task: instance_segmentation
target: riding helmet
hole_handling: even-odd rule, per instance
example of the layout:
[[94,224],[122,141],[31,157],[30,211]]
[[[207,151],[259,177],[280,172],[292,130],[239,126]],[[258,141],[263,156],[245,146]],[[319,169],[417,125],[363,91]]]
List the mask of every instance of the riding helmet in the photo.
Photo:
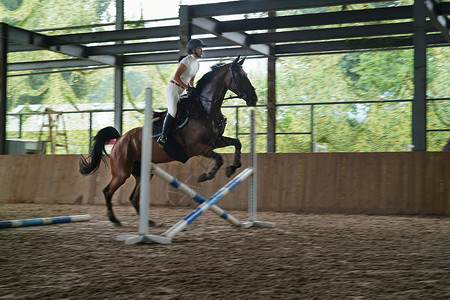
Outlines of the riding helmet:
[[196,48],[199,47],[206,47],[200,39],[192,39],[188,42],[187,47],[188,53],[191,53],[191,50]]

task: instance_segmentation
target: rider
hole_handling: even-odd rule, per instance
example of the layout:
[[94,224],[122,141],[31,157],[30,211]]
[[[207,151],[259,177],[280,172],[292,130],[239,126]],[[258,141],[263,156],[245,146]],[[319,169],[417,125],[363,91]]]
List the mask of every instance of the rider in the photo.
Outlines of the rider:
[[188,55],[181,59],[175,74],[167,86],[166,91],[166,97],[168,109],[168,112],[165,118],[161,135],[157,141],[161,146],[164,146],[167,140],[168,133],[175,122],[175,119],[177,111],[177,105],[180,99],[180,95],[186,90],[189,96],[195,94],[194,83],[194,79],[199,67],[198,59],[202,57],[204,44],[200,39],[192,39],[188,42],[187,47]]

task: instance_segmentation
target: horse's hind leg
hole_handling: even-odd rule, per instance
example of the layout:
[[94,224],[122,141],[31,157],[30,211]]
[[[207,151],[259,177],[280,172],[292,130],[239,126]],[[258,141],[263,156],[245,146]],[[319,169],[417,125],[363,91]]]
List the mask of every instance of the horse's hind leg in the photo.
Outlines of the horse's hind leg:
[[236,139],[222,136],[218,141],[214,144],[216,148],[220,148],[230,146],[234,146],[235,148],[235,153],[233,163],[232,165],[226,167],[226,176],[229,177],[235,173],[236,169],[242,166],[241,159],[241,151],[242,145],[239,139]]
[[221,155],[213,151],[211,151],[203,155],[206,157],[211,158],[213,158],[216,162],[216,163],[209,171],[204,173],[199,176],[198,181],[198,182],[202,182],[213,179],[222,165],[223,165],[223,159]]
[[116,177],[113,177],[113,178],[109,184],[103,189],[103,194],[104,194],[107,206],[108,213],[107,214],[110,221],[114,223],[114,225],[118,226],[122,226],[119,220],[115,217],[112,206],[112,197],[115,191],[124,183],[126,179],[120,179]]
[[135,209],[138,214],[139,214],[139,207],[140,189],[140,179],[135,177],[136,183],[134,188],[131,194],[129,199],[131,203]]
[[[131,195],[129,199],[139,216],[140,212],[140,177],[135,175],[134,175],[136,182],[135,186]],[[151,220],[149,218],[149,227],[151,227],[155,226],[155,223]]]

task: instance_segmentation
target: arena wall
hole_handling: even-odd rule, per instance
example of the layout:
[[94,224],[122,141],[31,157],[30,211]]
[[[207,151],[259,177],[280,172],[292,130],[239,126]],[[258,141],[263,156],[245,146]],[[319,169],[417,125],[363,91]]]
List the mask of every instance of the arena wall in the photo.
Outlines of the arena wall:
[[[402,153],[320,153],[258,154],[258,209],[264,211],[283,211],[296,212],[389,214],[450,215],[450,152],[406,152]],[[0,203],[16,203],[104,204],[102,190],[110,179],[109,168],[104,163],[94,175],[83,176],[78,173],[79,155],[0,155]],[[198,176],[212,166],[212,161],[205,158],[193,158],[184,165],[177,162],[159,165],[164,169],[207,198],[228,182],[223,167],[215,180],[200,184],[196,181]],[[151,187],[151,205],[182,206],[194,206],[193,202],[158,178],[153,178]],[[218,203],[223,209],[247,210],[247,184],[243,183]],[[130,179],[116,193],[113,199],[116,204],[129,204],[128,198],[134,185],[134,179]],[[225,154],[225,163],[232,162],[232,154]],[[248,155],[243,154],[243,169],[248,163]]]

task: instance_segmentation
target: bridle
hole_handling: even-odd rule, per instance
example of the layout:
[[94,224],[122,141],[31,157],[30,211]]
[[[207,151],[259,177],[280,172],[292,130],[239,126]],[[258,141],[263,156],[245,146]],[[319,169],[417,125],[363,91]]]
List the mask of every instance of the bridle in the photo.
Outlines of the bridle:
[[[241,99],[245,99],[246,94],[248,96],[251,91],[255,91],[255,89],[252,85],[249,89],[243,91],[239,85],[235,75],[232,69],[233,67],[233,62],[228,68],[230,75],[231,81],[229,85],[234,84],[237,90],[238,91],[237,96],[230,96],[223,99],[224,100],[240,98]],[[200,96],[203,100],[204,101],[208,102],[212,102],[214,103],[218,101],[218,99],[209,100]]]
[[226,98],[226,99],[237,98],[245,99],[245,96],[248,96],[250,92],[255,90],[253,86],[252,86],[248,89],[243,91],[240,87],[237,80],[236,81],[236,77],[232,69],[233,67],[233,63],[229,65],[229,70],[231,77],[231,81],[235,86],[237,90],[238,91],[237,96],[234,96]]
[[[234,84],[237,90],[237,96],[232,96],[225,98],[221,99],[224,100],[229,99],[240,98],[246,100],[248,100],[244,98],[249,96],[251,91],[255,91],[255,89],[250,83],[250,88],[243,90],[242,89],[239,84],[233,71],[233,63],[231,63],[228,68],[228,70],[230,73],[230,82],[227,87],[229,90],[230,84]],[[219,116],[219,111],[216,111],[216,115],[212,118],[210,119],[218,121],[221,124],[226,124],[226,118],[222,115]],[[220,99],[208,99],[200,94],[198,97],[199,97],[200,101],[205,102],[209,102],[215,105],[219,100]]]

